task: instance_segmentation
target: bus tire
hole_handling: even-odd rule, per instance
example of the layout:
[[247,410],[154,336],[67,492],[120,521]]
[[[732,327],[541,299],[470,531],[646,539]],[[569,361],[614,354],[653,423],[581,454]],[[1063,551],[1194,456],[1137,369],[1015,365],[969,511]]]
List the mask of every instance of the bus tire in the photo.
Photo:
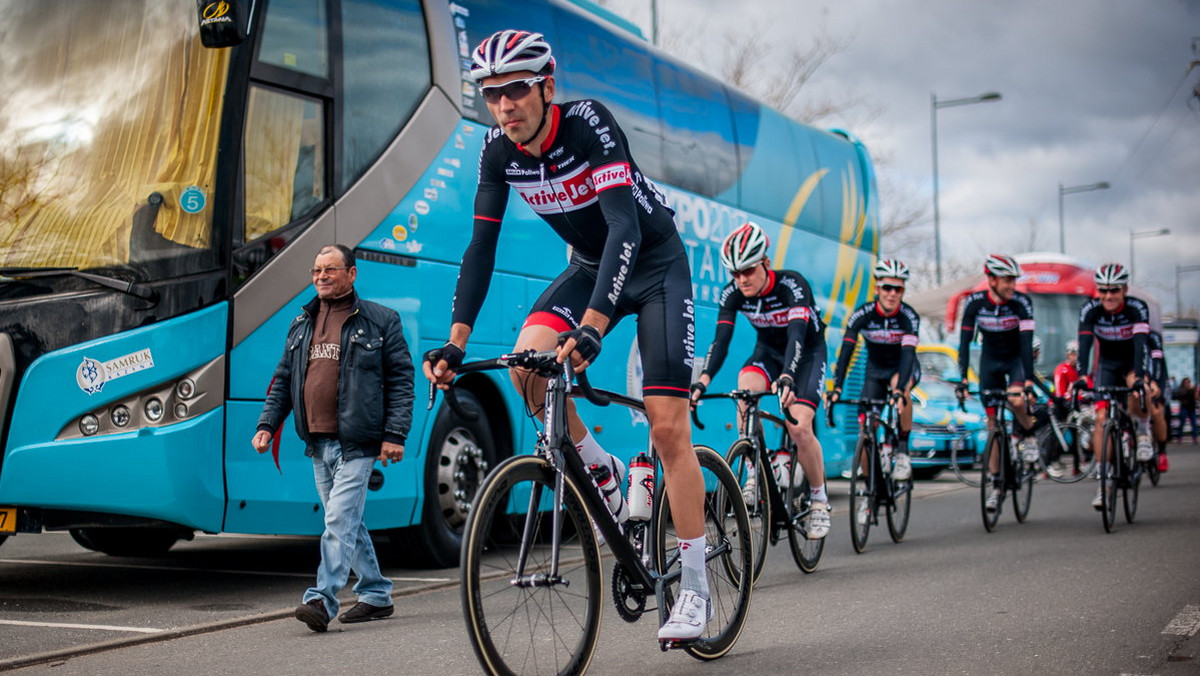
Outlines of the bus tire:
[[463,532],[472,503],[483,480],[498,461],[496,447],[484,408],[473,394],[460,388],[456,393],[461,408],[478,414],[475,420],[460,419],[447,404],[439,407],[430,438],[423,477],[424,495],[420,523],[394,532],[391,537],[393,553],[407,565],[426,568],[445,568],[459,565]]
[[73,539],[80,545],[86,549],[103,553],[111,556],[130,557],[155,557],[164,555],[175,543],[184,538],[190,539],[192,532],[174,528],[132,527],[99,527],[97,528],[74,528],[69,531]]

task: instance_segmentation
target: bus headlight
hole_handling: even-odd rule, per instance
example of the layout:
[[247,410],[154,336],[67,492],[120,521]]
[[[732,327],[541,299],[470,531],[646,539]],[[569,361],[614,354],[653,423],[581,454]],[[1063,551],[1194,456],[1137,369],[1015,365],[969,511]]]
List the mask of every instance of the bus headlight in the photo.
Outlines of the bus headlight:
[[144,408],[145,415],[147,419],[153,422],[159,421],[162,417],[164,413],[164,407],[162,401],[156,397],[148,399]]
[[91,436],[95,434],[99,431],[99,420],[94,414],[87,414],[82,417],[79,422],[79,428],[81,433],[85,436]]
[[177,398],[184,400],[189,399],[195,394],[195,383],[190,379],[183,379],[177,383],[175,391]]
[[175,405],[174,409],[174,413],[176,418],[181,420],[186,418],[188,413],[188,406],[184,403],[180,402]]
[[110,411],[110,418],[116,427],[124,427],[128,425],[131,419],[131,413],[127,407],[123,405],[117,405]]

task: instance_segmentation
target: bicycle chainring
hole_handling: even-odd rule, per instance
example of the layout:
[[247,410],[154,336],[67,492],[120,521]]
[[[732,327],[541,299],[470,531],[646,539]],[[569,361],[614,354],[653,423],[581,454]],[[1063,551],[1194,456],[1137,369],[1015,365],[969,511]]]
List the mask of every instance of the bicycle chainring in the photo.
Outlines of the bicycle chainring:
[[625,622],[633,623],[640,619],[646,608],[647,592],[635,589],[633,581],[623,565],[619,562],[614,564],[612,575],[612,585],[613,597],[617,613]]

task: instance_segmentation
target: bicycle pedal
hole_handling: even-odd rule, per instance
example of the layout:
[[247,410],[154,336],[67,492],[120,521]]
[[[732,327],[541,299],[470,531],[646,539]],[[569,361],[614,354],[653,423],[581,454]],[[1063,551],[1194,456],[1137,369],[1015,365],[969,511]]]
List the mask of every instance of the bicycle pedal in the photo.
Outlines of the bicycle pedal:
[[661,652],[665,652],[669,650],[684,649],[689,647],[698,641],[698,639],[661,639],[659,640]]

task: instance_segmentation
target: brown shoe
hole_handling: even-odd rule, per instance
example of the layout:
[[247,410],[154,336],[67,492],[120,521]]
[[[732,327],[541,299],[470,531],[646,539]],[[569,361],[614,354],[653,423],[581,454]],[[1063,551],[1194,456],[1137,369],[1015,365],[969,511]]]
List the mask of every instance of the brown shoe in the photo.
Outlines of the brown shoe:
[[315,632],[322,633],[326,631],[329,623],[329,615],[322,600],[318,599],[314,599],[297,607],[295,611],[295,617],[306,624],[308,628]]
[[356,623],[385,618],[391,616],[394,611],[394,605],[382,606],[376,606],[363,602],[358,602],[350,609],[344,613],[338,618],[339,622],[346,623]]

